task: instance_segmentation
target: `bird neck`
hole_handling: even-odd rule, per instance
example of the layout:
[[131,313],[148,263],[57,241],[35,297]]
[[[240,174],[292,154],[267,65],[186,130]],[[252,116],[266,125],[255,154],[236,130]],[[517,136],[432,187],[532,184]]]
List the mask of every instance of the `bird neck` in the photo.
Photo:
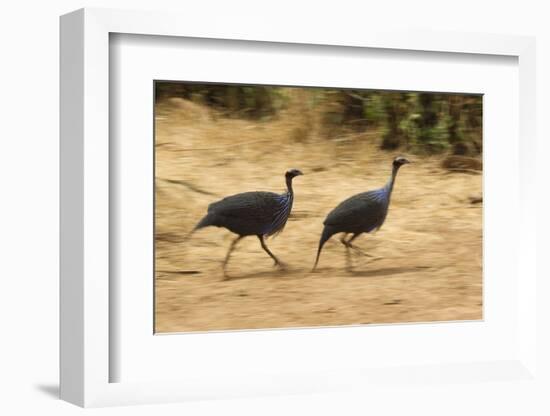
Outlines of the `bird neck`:
[[397,175],[398,169],[399,171],[399,166],[392,166],[392,170],[391,175],[385,187],[388,192],[388,194],[391,194],[394,185],[395,179]]
[[291,177],[286,177],[286,184],[288,192],[288,193],[291,197],[293,196],[292,179]]

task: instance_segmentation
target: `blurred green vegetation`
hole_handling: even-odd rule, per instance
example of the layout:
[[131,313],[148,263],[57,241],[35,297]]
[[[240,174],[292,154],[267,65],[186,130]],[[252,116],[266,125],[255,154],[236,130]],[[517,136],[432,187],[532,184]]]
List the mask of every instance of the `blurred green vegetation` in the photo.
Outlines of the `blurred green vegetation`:
[[482,95],[404,92],[346,89],[283,87],[192,83],[179,82],[157,82],[155,92],[156,100],[177,97],[207,106],[219,112],[223,117],[242,118],[267,121],[286,116],[303,116],[305,128],[310,132],[316,123],[318,135],[332,140],[350,132],[358,133],[371,130],[380,131],[380,148],[390,150],[401,148],[420,154],[433,154],[445,152],[461,155],[476,155],[482,153]]

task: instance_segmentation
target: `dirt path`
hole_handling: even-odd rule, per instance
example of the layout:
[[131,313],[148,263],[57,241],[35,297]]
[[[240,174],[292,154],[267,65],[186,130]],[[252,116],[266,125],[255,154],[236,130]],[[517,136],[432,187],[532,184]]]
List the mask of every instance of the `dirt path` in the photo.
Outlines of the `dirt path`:
[[[403,322],[482,319],[482,204],[470,204],[469,196],[482,194],[482,175],[448,173],[440,168],[440,158],[411,157],[416,163],[403,167],[397,179],[387,220],[382,229],[373,235],[363,235],[356,241],[359,247],[380,258],[375,261],[359,255],[353,257],[354,271],[345,271],[345,249],[335,237],[326,243],[316,274],[311,272],[324,217],[339,202],[350,195],[381,186],[386,182],[394,154],[375,150],[376,135],[364,135],[346,140],[308,139],[301,142],[295,140],[295,126],[285,122],[256,123],[237,120],[214,119],[199,106],[163,107],[157,113],[156,150],[156,332],[169,332]],[[262,251],[256,238],[250,237],[240,242],[229,263],[229,280],[222,280],[221,264],[231,241],[235,236],[226,230],[211,227],[198,232],[187,242],[184,238],[205,213],[208,204],[226,195],[252,190],[284,191],[284,171],[292,167],[300,168],[305,174],[295,180],[295,200],[293,214],[282,234],[268,241],[269,248],[290,266],[286,272],[274,269],[270,258]]]

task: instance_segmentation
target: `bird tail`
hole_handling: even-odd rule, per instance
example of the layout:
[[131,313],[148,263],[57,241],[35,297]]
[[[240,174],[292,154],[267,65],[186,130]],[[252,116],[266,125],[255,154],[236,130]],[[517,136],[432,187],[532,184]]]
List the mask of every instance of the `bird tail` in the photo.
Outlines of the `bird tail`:
[[214,219],[212,215],[208,214],[200,220],[192,230],[186,237],[185,240],[187,240],[199,229],[214,225]]
[[318,263],[322,248],[327,240],[334,234],[333,230],[329,227],[325,226],[321,235],[318,248],[316,259],[312,271],[315,271],[316,268]]

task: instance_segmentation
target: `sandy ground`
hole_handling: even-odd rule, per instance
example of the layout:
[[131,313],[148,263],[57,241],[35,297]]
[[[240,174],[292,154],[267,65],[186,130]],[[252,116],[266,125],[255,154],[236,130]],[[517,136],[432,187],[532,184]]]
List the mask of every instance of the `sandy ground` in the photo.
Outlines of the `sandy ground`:
[[[303,129],[298,118],[263,123],[214,117],[203,108],[186,102],[173,100],[158,106],[156,121],[156,237],[155,326],[157,332],[175,332],[217,330],[482,319],[482,204],[471,204],[469,197],[482,193],[482,176],[468,173],[449,173],[440,167],[441,157],[410,157],[415,163],[403,167],[398,175],[387,220],[377,234],[360,236],[356,241],[358,246],[378,258],[374,260],[357,254],[352,257],[353,270],[347,270],[344,248],[336,235],[326,244],[316,273],[311,273],[323,221],[327,213],[342,200],[354,194],[382,186],[387,180],[395,153],[378,151],[375,144],[378,138],[376,133],[326,140],[309,131],[301,141]],[[271,250],[290,267],[285,271],[277,270],[254,236],[242,239],[231,258],[228,268],[229,280],[223,280],[221,264],[234,235],[225,229],[210,227],[199,231],[188,240],[184,238],[206,212],[208,204],[227,195],[254,190],[284,192],[284,172],[291,167],[299,168],[306,174],[294,180],[295,198],[293,213],[283,233],[266,241]]]

